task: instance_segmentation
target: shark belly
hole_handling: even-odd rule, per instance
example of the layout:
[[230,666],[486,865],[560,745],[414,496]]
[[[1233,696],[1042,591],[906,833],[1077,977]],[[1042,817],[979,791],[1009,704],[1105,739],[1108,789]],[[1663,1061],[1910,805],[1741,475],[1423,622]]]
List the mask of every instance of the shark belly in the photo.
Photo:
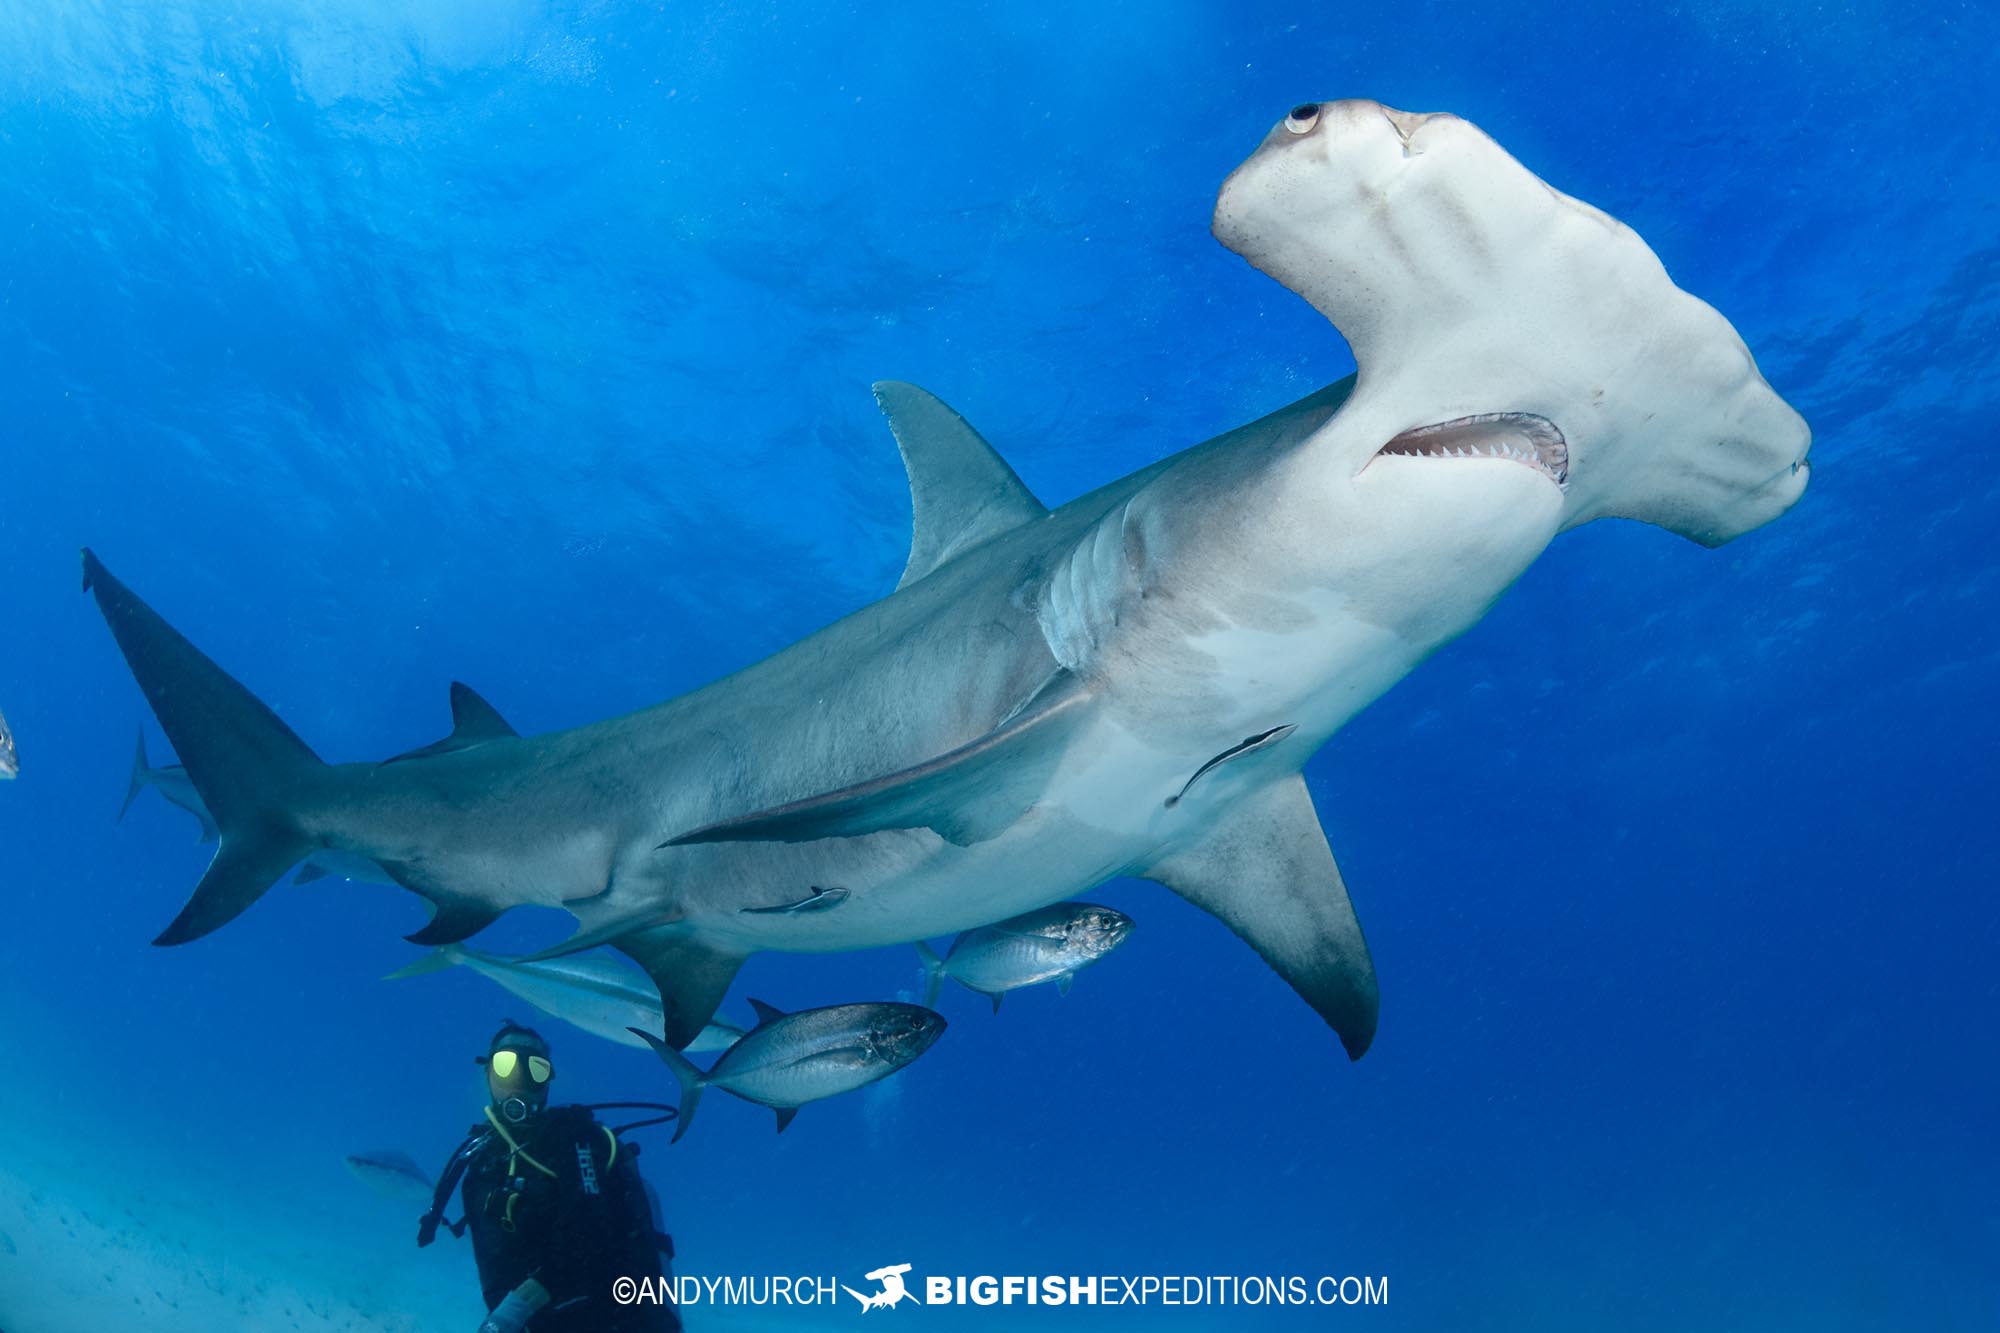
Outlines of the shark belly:
[[[1141,873],[1167,850],[1202,834],[1256,788],[1297,771],[1332,733],[1406,674],[1431,648],[1349,614],[1329,597],[1288,633],[1226,626],[1197,645],[1213,668],[1194,680],[1172,673],[1142,674],[1126,684],[1070,746],[1045,793],[1018,821],[995,838],[960,847],[927,829],[907,829],[793,845],[742,843],[702,850],[727,853],[727,878],[741,882],[792,882],[845,888],[849,897],[827,912],[788,916],[691,909],[685,927],[734,951],[831,952],[903,943],[965,931],[1075,897],[1120,874]],[[1189,780],[1209,761],[1259,730],[1292,726],[1284,741]],[[1190,692],[1206,701],[1199,714],[1184,705]],[[710,862],[699,876],[712,879],[722,867]],[[1160,726],[1164,716],[1183,720],[1184,725]],[[715,896],[740,902],[741,891]]]

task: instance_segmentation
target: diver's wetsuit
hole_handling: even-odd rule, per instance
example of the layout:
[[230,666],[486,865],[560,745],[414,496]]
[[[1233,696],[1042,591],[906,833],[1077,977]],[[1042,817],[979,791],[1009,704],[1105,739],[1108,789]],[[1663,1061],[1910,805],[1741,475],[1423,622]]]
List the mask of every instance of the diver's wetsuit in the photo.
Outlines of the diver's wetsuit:
[[[461,1195],[486,1305],[490,1310],[523,1280],[533,1276],[550,1292],[550,1302],[529,1321],[530,1333],[672,1333],[682,1326],[671,1303],[656,1303],[672,1242],[660,1232],[636,1164],[637,1146],[617,1139],[584,1106],[547,1107],[523,1127],[508,1126],[518,1152],[499,1134],[481,1125],[474,1133],[486,1137],[467,1162]],[[622,1306],[613,1297],[613,1281],[622,1276],[651,1287],[639,1300]]]

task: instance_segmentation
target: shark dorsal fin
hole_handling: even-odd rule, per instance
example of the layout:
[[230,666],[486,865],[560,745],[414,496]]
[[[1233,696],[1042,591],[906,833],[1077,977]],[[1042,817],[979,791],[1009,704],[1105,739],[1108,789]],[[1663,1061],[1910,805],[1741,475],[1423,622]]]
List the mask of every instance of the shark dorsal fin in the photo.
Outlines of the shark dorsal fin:
[[775,1022],[786,1017],[785,1012],[755,998],[747,1000],[757,1018],[759,1026]]
[[482,696],[462,682],[453,681],[448,689],[454,729],[447,737],[430,745],[406,752],[383,761],[385,765],[409,760],[433,757],[465,749],[498,739],[516,738],[519,734]]
[[873,386],[876,399],[889,422],[906,465],[912,497],[913,533],[911,552],[899,588],[925,576],[962,551],[1004,532],[1045,516],[1047,512],[998,453],[954,410],[924,389],[904,382],[882,381]]
[[465,744],[473,744],[492,739],[518,737],[519,733],[506,721],[494,707],[468,685],[454,680],[449,687],[450,704],[454,726],[450,740]]

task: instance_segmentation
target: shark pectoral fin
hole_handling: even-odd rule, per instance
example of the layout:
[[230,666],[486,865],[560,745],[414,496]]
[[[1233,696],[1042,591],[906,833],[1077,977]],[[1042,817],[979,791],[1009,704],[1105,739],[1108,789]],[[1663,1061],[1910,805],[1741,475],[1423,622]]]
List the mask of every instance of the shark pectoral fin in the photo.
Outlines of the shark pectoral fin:
[[710,1021],[745,957],[723,952],[671,927],[653,927],[630,932],[610,941],[611,946],[630,957],[645,970],[657,986],[663,1006],[665,1043],[677,1052],[692,1042]]
[[1055,767],[1077,729],[1092,694],[1073,673],[1059,669],[1027,703],[995,730],[953,751],[900,772],[706,826],[670,839],[661,846],[737,841],[806,841],[834,837],[854,837],[893,829],[930,828],[955,845],[970,846],[1003,833],[1040,798]]
[[786,1130],[798,1113],[798,1107],[775,1107],[776,1121],[776,1132],[781,1134]]
[[516,738],[519,734],[483,697],[462,682],[453,681],[448,689],[454,729],[448,736],[432,744],[399,754],[382,761],[384,765],[460,751],[492,740]]
[[1258,790],[1199,841],[1173,853],[1142,873],[1219,918],[1257,951],[1332,1027],[1353,1060],[1365,1053],[1375,1035],[1379,1003],[1377,982],[1366,942],[1302,778],[1296,774]]
[[994,449],[954,410],[926,390],[904,382],[884,381],[872,386],[878,403],[887,418],[905,462],[912,496],[913,541],[899,588],[920,579],[961,552],[1015,527],[1045,517],[1047,512]]

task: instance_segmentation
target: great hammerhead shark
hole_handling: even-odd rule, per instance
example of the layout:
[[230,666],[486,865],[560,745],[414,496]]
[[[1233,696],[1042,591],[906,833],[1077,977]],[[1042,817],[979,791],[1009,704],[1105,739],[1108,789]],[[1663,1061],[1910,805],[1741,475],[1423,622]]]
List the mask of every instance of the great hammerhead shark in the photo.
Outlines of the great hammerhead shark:
[[220,832],[219,851],[159,944],[185,943],[232,920],[302,858],[326,849],[369,860],[434,906],[420,944],[458,942],[520,903],[566,906],[581,927],[551,954],[608,943],[638,961],[660,986],[669,1045],[692,1041],[751,951],[842,951],[955,933],[1075,896],[1120,873],[1154,879],[1228,923],[1321,1015],[1356,1059],[1375,1036],[1379,995],[1370,955],[1300,770],[1336,729],[1483,614],[1559,532],[1605,515],[1637,518],[1716,546],[1779,516],[1804,492],[1810,431],[1764,380],[1729,322],[1673,284],[1649,248],[1620,222],[1547,186],[1467,121],[1350,101],[1296,107],[1221,187],[1212,224],[1217,239],[1321,310],[1350,341],[1358,375],[1049,511],[970,426],[938,400],[906,383],[875,386],[911,475],[915,538],[897,590],[745,670],[646,710],[560,733],[520,737],[485,706],[466,706],[447,740],[384,763],[325,765],[288,727],[85,552],[83,577]]

